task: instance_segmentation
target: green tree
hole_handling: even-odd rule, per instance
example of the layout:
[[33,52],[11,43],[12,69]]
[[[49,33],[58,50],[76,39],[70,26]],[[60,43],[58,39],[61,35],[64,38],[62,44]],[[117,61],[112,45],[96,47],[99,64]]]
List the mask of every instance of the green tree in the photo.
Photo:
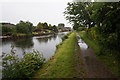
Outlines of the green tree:
[[37,25],[37,28],[43,29],[43,25],[40,21]]
[[43,23],[43,29],[49,29],[48,25],[45,21],[45,23]]
[[[69,6],[65,9],[64,15],[65,14],[67,20],[69,20],[69,22],[73,24],[74,28],[75,29],[76,29],[81,26],[91,27],[94,26],[94,22],[90,19],[90,15],[87,10],[88,6],[90,3],[87,3],[83,2],[85,3],[77,2],[74,2],[66,4]],[[77,27],[76,25],[77,23]]]
[[0,25],[0,27],[2,30],[2,35],[11,35],[14,30],[15,30],[14,27],[15,26],[4,25]]
[[65,27],[65,24],[64,23],[60,23],[59,22],[58,27]]
[[54,32],[58,32],[58,30],[56,26],[54,25],[53,24],[53,28],[52,28]]
[[16,25],[16,32],[19,33],[31,34],[33,30],[33,24],[32,23],[27,21],[28,22],[21,21],[17,24]]
[[[110,3],[111,2],[107,3],[103,2],[99,3],[88,3],[82,2],[84,3],[78,2],[71,2],[73,3],[68,3],[68,7],[66,9],[64,13],[66,15],[66,19],[70,21],[69,22],[73,24],[73,28],[76,29],[77,29],[82,26],[89,27],[88,31],[95,32],[99,32],[99,35],[100,33],[102,37],[101,40],[99,40],[103,45],[110,48],[111,49],[118,49],[119,51],[120,43],[120,26],[119,28],[120,24],[119,22],[120,18],[120,2]],[[92,30],[94,29],[90,29],[92,27],[97,27],[96,31],[91,31]]]
[[52,30],[53,27],[50,23],[49,26],[49,30]]

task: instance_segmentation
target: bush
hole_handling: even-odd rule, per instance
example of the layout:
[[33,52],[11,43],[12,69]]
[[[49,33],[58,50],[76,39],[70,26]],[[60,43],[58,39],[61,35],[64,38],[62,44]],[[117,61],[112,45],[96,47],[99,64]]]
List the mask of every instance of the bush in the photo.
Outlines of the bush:
[[82,31],[86,29],[86,27],[80,27],[79,26],[78,31]]
[[99,35],[97,31],[97,27],[91,27],[88,32],[89,36],[94,39],[96,39],[100,36]]
[[63,42],[64,40],[69,38],[67,37],[73,32],[69,32],[68,34],[63,36],[62,39]]
[[63,42],[59,43],[61,44],[56,45],[56,49],[58,49],[60,45],[62,45]]
[[113,50],[117,50],[116,49],[118,46],[118,35],[115,33],[111,33],[113,34],[108,34],[110,35],[106,38],[104,38],[103,42],[106,47]]
[[69,32],[68,34],[63,36],[62,38],[62,42],[60,44],[56,45],[56,49],[58,49],[61,44],[62,46],[63,41],[69,38],[67,37],[73,32]]
[[63,40],[68,39],[68,35],[66,35],[62,37],[62,41],[65,41]]
[[5,35],[11,35],[14,30],[14,26],[4,25],[0,25],[0,26],[2,29],[2,34]]
[[37,69],[39,69],[44,62],[45,60],[46,59],[42,57],[44,56],[37,51],[38,50],[33,50],[33,52],[28,52],[30,53],[25,52],[23,48],[23,58],[19,59],[21,58],[17,58],[19,57],[15,55],[15,53],[14,46],[10,46],[12,47],[11,52],[10,54],[3,53],[2,58],[3,56],[3,71],[2,75],[3,79],[6,78],[27,78]]

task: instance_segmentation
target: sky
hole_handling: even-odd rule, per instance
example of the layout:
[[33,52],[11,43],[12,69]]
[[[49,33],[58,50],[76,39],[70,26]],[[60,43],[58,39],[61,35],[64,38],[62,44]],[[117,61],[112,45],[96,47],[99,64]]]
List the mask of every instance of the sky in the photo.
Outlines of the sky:
[[49,24],[56,25],[56,26],[60,23],[64,23],[66,27],[71,27],[71,24],[68,23],[68,20],[67,22],[63,13],[64,12],[66,7],[67,7],[67,3],[73,1],[71,0],[1,0],[0,3],[0,22],[7,22],[12,23],[14,24],[19,23],[20,20],[27,21],[29,21],[33,23],[35,27],[38,23],[39,22],[43,22],[41,23],[47,22]]
[[[60,23],[64,23],[66,27],[71,27],[71,24],[68,23],[68,20],[67,22],[63,13],[64,12],[66,7],[67,7],[67,3],[69,2],[76,1],[74,0],[0,0],[0,22],[7,22],[12,23],[14,24],[19,23],[20,20],[27,21],[28,21],[32,22],[35,27],[39,22],[45,23],[43,22],[47,22],[49,24],[56,25],[56,26]],[[99,1],[103,1],[104,3],[104,0],[95,0],[99,2]],[[82,0],[75,0],[78,1],[84,1]],[[120,1],[118,0],[111,0],[114,1]],[[91,1],[96,1],[94,0],[93,0]],[[110,0],[109,0],[107,1],[112,1]]]

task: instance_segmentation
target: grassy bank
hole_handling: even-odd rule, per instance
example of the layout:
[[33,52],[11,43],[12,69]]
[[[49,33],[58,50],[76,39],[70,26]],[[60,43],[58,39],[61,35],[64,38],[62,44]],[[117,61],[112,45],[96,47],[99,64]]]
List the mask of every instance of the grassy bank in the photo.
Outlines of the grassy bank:
[[33,78],[69,78],[78,77],[78,74],[75,70],[76,63],[75,58],[75,48],[74,50],[75,41],[76,37],[75,39],[75,33],[71,33],[68,38],[69,39],[64,40],[58,47],[54,55],[54,56],[51,57],[50,60],[47,61],[42,67],[42,68],[35,72]]
[[[87,35],[85,31],[80,31],[82,32],[78,32],[78,33],[81,37],[89,46],[90,47],[91,47],[96,55],[100,60],[104,62],[105,65],[109,68],[112,73],[119,77],[120,75],[119,69],[118,60],[116,60],[115,56],[110,54],[110,52],[106,50],[105,52],[102,51],[101,48],[102,47],[98,42],[97,40],[93,40],[92,38]],[[100,51],[101,52],[106,54],[103,55],[99,55]]]

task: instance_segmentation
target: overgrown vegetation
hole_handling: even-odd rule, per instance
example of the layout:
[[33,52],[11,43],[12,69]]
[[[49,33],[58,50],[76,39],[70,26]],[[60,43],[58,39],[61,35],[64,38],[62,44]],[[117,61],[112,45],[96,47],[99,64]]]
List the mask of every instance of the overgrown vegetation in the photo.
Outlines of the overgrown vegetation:
[[68,33],[62,37],[62,42],[60,44],[56,45],[56,49],[58,49],[61,44],[62,46],[63,41],[69,38],[69,37],[72,32],[70,32]]
[[29,78],[33,72],[41,67],[45,60],[46,59],[42,57],[44,56],[36,50],[33,50],[33,52],[28,52],[30,53],[25,52],[23,48],[23,57],[21,58],[18,57],[15,52],[14,47],[15,46],[11,46],[12,50],[11,48],[11,53],[5,54],[7,53],[3,53],[3,61],[2,66],[3,64],[2,77],[4,79],[8,79],[23,78]]
[[68,39],[69,35],[73,32],[69,32],[66,36],[65,34],[62,38],[62,42],[63,41],[65,40]]

